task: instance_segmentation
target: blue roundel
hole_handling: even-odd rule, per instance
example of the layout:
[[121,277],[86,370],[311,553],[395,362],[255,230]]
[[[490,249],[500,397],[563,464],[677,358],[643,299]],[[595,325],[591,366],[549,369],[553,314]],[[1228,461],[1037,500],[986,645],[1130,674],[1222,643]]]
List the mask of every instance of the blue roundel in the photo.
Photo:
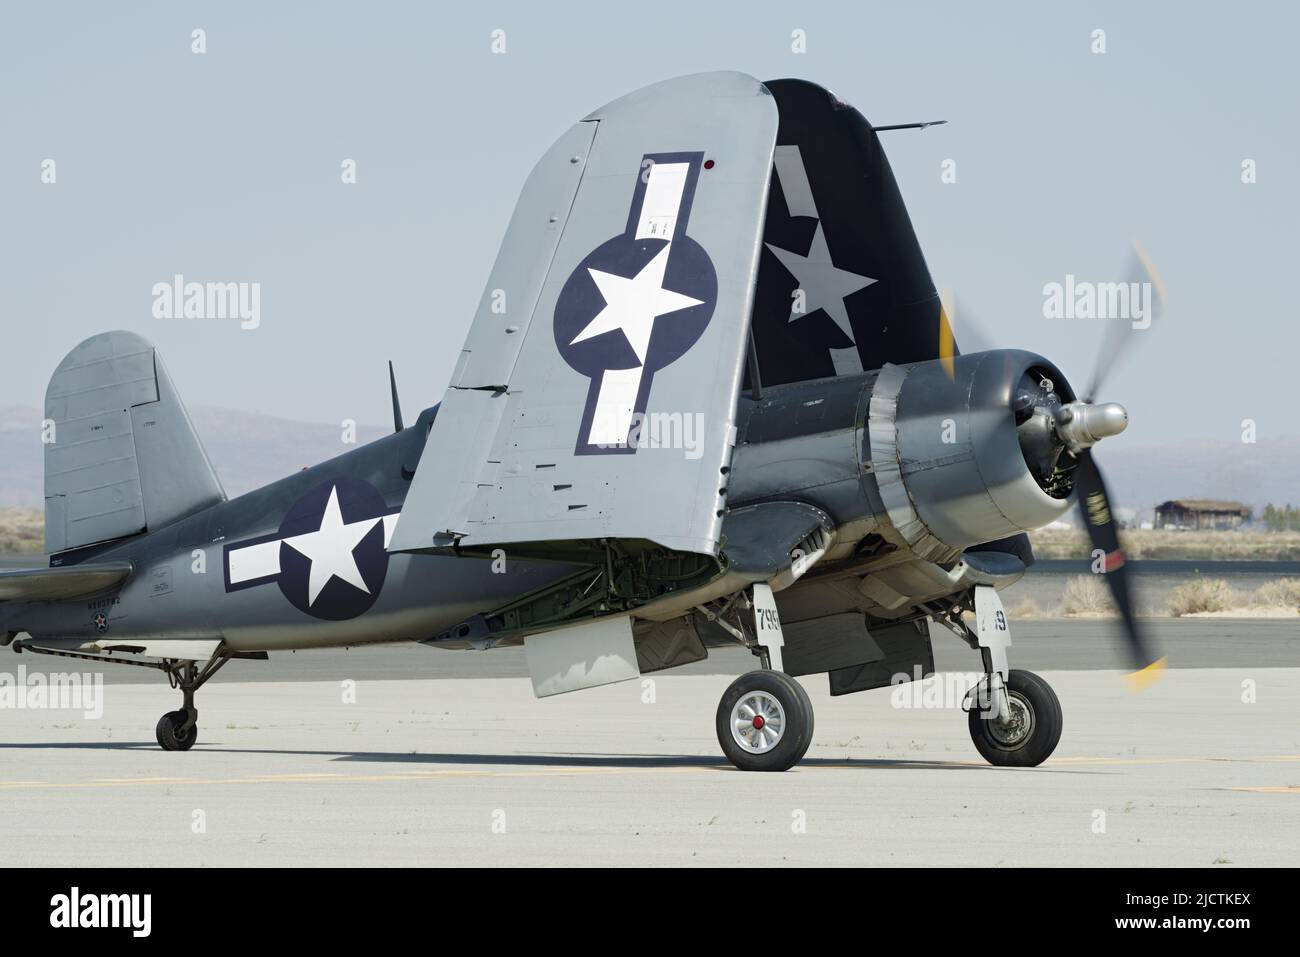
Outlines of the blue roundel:
[[679,359],[699,340],[710,322],[717,299],[717,277],[712,263],[702,246],[685,234],[673,241],[661,287],[700,302],[655,320],[643,365],[625,334],[618,329],[575,342],[607,304],[590,272],[594,270],[629,279],[639,275],[668,244],[664,239],[634,239],[622,234],[603,243],[585,257],[569,276],[557,299],[553,328],[556,346],[568,365],[584,376],[597,379],[606,370],[622,370],[643,366],[650,374]]
[[704,160],[703,152],[646,153],[630,178],[631,193],[625,230],[588,253],[569,274],[557,297],[553,318],[553,334],[558,351],[568,365],[589,381],[586,399],[578,425],[574,454],[635,454],[641,419],[649,410],[655,373],[683,356],[701,339],[712,317],[718,297],[718,278],[707,252],[686,233]]
[[337,477],[312,488],[295,502],[283,518],[278,535],[281,540],[279,586],[285,597],[296,607],[314,617],[329,620],[345,620],[359,616],[371,608],[381,593],[390,557],[385,547],[384,515],[389,511],[382,496],[370,482],[349,477]]

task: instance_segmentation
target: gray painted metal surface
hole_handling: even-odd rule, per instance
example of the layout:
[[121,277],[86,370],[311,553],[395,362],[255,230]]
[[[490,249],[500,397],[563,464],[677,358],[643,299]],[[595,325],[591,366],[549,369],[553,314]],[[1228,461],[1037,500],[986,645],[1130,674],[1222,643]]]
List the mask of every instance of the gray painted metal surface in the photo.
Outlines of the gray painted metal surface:
[[[720,471],[729,461],[777,122],[776,105],[757,81],[741,74],[717,72],[658,83],[597,110],[562,137],[533,172],[515,214],[444,408],[429,437],[420,468],[390,544],[393,550],[421,550],[459,540],[471,546],[610,537],[647,539],[683,551],[715,553],[721,526]],[[667,416],[680,441],[673,447],[621,447],[635,413]],[[661,280],[618,302],[609,287],[652,271],[661,252],[668,260]],[[673,322],[705,326],[675,357]],[[507,292],[507,317],[491,312],[492,289]],[[648,317],[652,329],[637,343],[636,310]],[[685,449],[685,430],[699,426],[698,448]],[[626,311],[599,328],[601,309]],[[570,309],[585,310],[576,326],[566,326]],[[597,299],[593,271],[606,278]]]
[[46,392],[45,415],[53,424],[53,440],[45,443],[46,548],[53,552],[118,538],[165,525],[224,499],[224,494],[184,408],[153,346],[135,333],[116,331],[95,335],[75,347],[57,367]]
[[49,568],[0,570],[0,601],[22,600],[53,600],[82,598],[112,587],[124,581],[133,569],[129,562],[103,562],[60,568]]
[[[902,367],[895,410],[890,424],[896,433],[895,447],[887,452],[915,509],[908,533],[909,541],[933,541],[960,548],[998,539],[1047,524],[1073,508],[1070,498],[1053,498],[1041,489],[1030,472],[1008,413],[1014,388],[1025,370],[1044,369],[1064,388],[1069,388],[1062,374],[1045,358],[1015,349],[962,355],[953,360],[952,376],[936,361]],[[885,450],[877,448],[873,430],[873,463],[884,496]],[[875,399],[873,395],[873,429],[875,422]]]

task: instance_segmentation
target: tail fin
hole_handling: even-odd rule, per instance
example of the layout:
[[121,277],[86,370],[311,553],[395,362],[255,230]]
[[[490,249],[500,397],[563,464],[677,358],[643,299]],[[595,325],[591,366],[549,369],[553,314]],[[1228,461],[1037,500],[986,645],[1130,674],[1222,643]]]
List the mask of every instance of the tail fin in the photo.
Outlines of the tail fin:
[[[761,383],[765,386],[847,374],[941,357],[946,323],[941,316],[939,299],[900,192],[875,128],[857,111],[820,86],[803,80],[785,79],[765,83],[779,109],[780,120],[752,318]],[[948,329],[948,350],[954,353]]]
[[47,387],[45,413],[53,437],[45,446],[46,549],[52,553],[128,536],[161,527],[226,497],[154,345],[132,332],[114,331],[93,336],[75,347],[60,363]]

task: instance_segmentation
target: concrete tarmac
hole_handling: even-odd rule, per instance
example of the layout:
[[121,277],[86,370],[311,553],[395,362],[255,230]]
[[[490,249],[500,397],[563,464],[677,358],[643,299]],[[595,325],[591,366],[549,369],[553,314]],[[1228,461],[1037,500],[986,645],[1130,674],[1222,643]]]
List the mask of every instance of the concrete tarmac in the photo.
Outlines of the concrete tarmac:
[[[292,652],[274,652],[267,661],[236,660],[226,666],[213,682],[322,681],[389,679],[397,680],[528,676],[522,648],[502,648],[485,652],[437,650],[414,642]],[[1151,619],[1143,622],[1152,646],[1167,657],[1171,668],[1242,667],[1300,667],[1300,618],[1292,619]],[[1036,671],[1109,669],[1125,667],[1124,646],[1117,619],[1013,619],[1012,666]],[[735,644],[710,647],[707,660],[671,671],[673,675],[738,674],[757,666],[753,655]],[[937,669],[965,671],[979,667],[979,656],[951,634],[936,627],[933,640]],[[79,669],[97,669],[93,664],[32,654],[15,657],[6,649],[0,649],[0,671],[13,672],[20,663],[30,672],[62,672]],[[165,683],[165,678],[154,670],[128,666],[103,667],[105,683]],[[825,678],[812,678],[808,681],[825,684]]]
[[[0,710],[0,848],[8,865],[804,865],[1046,865],[1295,866],[1300,858],[1300,668],[1238,665],[1173,669],[1152,689],[1132,693],[1116,670],[1045,670],[1065,709],[1065,732],[1054,758],[1037,769],[991,768],[975,753],[958,702],[964,683],[938,676],[927,698],[885,689],[832,699],[821,676],[806,681],[816,712],[815,742],[803,764],[784,774],[742,774],[723,761],[713,732],[716,705],[730,675],[673,673],[538,701],[525,678],[370,678],[352,666],[353,687],[335,680],[216,681],[199,692],[200,742],[188,753],[162,753],[153,742],[153,724],[179,697],[162,682],[107,686],[102,717],[88,720],[78,711]],[[415,650],[429,660],[494,657]],[[1256,626],[1234,621],[1223,647]],[[6,672],[33,656],[3,660]]]

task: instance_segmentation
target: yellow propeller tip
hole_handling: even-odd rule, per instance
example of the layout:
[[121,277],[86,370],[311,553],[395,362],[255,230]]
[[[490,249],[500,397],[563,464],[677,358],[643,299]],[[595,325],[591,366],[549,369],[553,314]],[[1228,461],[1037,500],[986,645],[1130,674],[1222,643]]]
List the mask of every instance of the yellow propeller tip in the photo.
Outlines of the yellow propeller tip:
[[1166,291],[1164,282],[1156,270],[1153,263],[1145,250],[1138,241],[1134,240],[1133,245],[1140,262],[1161,301],[1166,301]]
[[1162,657],[1143,668],[1126,676],[1126,681],[1132,691],[1140,691],[1149,687],[1159,680],[1161,673],[1167,668],[1167,658]]
[[951,306],[945,304],[944,298],[941,298],[939,308],[939,325],[938,344],[939,358],[945,373],[950,380],[955,380],[954,360],[955,346],[953,333],[948,316],[951,312]]

